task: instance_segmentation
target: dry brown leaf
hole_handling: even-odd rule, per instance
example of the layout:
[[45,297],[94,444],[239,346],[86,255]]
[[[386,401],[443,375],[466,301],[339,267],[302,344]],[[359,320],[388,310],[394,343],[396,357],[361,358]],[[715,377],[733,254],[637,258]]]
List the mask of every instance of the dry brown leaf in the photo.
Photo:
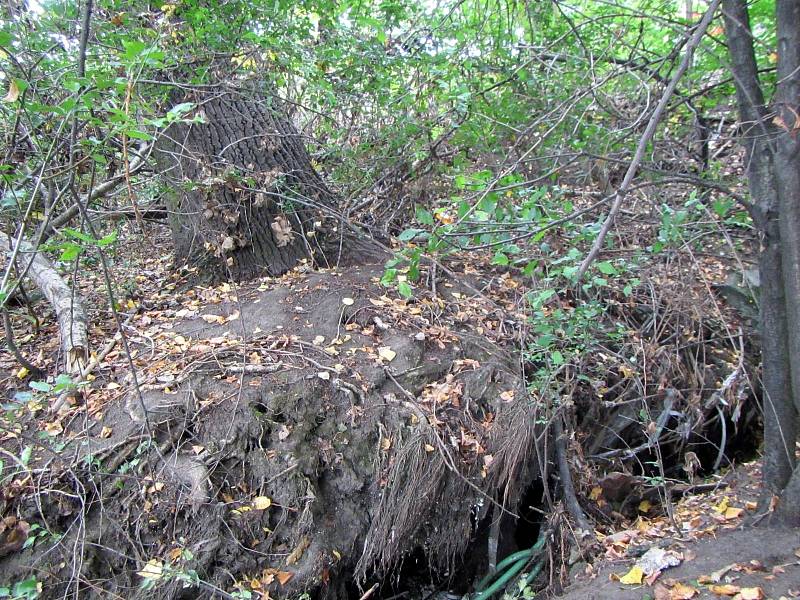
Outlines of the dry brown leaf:
[[697,590],[691,586],[678,582],[670,591],[670,600],[689,600],[699,593]]
[[277,216],[271,224],[271,227],[277,247],[284,247],[291,243],[294,237],[294,233],[290,224],[286,216],[281,214]]
[[715,594],[723,596],[734,596],[741,591],[741,587],[731,584],[717,584],[709,586],[710,591]]
[[653,591],[654,593],[654,600],[671,600],[671,594],[670,589],[661,583],[657,583],[654,587]]
[[[286,560],[286,566],[291,565],[297,562],[302,556],[305,551],[310,545],[310,541],[307,536],[303,536],[300,540],[295,548],[289,555]],[[280,582],[280,573],[277,574]],[[289,572],[289,578],[293,575]],[[288,581],[288,578],[285,580]]]
[[766,597],[760,587],[752,587],[750,588],[742,588],[738,597],[742,600],[762,600]]
[[284,585],[295,575],[291,572],[283,571],[279,571],[276,576],[280,585]]

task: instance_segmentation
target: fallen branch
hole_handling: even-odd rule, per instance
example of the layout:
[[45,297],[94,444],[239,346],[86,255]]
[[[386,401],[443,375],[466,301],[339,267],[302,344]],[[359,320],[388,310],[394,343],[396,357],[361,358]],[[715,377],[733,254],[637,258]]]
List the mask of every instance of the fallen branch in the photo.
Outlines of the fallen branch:
[[[72,290],[47,259],[26,240],[20,239],[16,248],[10,237],[0,231],[0,249],[13,255],[16,251],[18,264],[21,272],[27,266],[27,274],[41,291],[54,310],[59,326],[62,347],[64,352],[66,372],[71,375],[79,373],[86,364],[89,352],[86,315],[79,297]],[[30,255],[30,264],[21,266],[20,253]]]

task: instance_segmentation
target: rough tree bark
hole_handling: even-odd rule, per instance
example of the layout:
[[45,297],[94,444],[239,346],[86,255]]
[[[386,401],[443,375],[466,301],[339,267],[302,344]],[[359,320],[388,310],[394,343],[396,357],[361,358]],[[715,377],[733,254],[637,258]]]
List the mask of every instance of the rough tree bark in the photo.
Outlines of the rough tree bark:
[[780,512],[790,521],[800,521],[800,469],[796,465],[795,445],[800,429],[800,365],[789,358],[800,349],[800,337],[797,328],[800,321],[800,207],[799,161],[796,132],[792,130],[797,112],[800,54],[796,45],[800,43],[800,9],[795,0],[777,0],[779,50],[779,82],[775,97],[779,104],[778,111],[789,127],[781,127],[767,108],[758,75],[747,6],[745,0],[723,0],[723,13],[742,126],[742,142],[745,148],[748,179],[753,202],[752,215],[761,237],[760,260],[762,291],[760,304],[764,398],[765,440],[764,484],[767,491],[781,497]]
[[175,124],[169,128],[157,149],[159,165],[170,184],[168,204],[177,260],[196,266],[202,278],[243,280],[265,275],[279,275],[292,268],[303,258],[321,259],[324,255],[320,241],[328,209],[336,205],[336,199],[313,167],[300,136],[281,107],[272,98],[221,89],[215,93],[193,98],[202,122]]

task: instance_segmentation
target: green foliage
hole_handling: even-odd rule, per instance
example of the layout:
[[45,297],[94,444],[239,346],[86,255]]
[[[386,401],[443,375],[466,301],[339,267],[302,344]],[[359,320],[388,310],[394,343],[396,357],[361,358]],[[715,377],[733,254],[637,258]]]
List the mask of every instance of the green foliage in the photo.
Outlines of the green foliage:
[[15,583],[9,587],[0,587],[0,598],[7,598],[11,600],[34,600],[40,596],[42,589],[42,584],[34,577],[32,577]]

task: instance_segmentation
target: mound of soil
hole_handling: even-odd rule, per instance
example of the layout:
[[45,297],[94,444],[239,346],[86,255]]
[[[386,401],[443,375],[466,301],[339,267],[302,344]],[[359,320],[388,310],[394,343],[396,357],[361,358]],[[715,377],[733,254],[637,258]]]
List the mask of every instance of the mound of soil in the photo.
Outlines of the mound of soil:
[[468,297],[456,283],[439,281],[440,294],[423,294],[413,303],[389,294],[378,282],[380,267],[359,267],[343,272],[294,272],[278,280],[264,280],[259,287],[200,290],[189,308],[168,312],[163,323],[134,322],[135,359],[148,365],[145,380],[122,379],[123,396],[97,414],[97,421],[74,419],[68,431],[88,430],[48,464],[51,480],[20,509],[20,517],[65,534],[54,550],[33,548],[8,556],[1,565],[6,582],[36,563],[44,597],[209,598],[224,592],[262,592],[279,598],[315,588],[325,597],[347,597],[347,583],[394,570],[410,552],[422,549],[432,566],[453,573],[468,547],[477,564],[486,565],[487,540],[475,534],[486,520],[515,512],[521,491],[540,475],[540,463],[548,461],[535,442],[545,422],[527,393],[518,362],[502,346],[502,336],[516,324],[496,321],[490,306]]

